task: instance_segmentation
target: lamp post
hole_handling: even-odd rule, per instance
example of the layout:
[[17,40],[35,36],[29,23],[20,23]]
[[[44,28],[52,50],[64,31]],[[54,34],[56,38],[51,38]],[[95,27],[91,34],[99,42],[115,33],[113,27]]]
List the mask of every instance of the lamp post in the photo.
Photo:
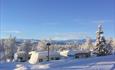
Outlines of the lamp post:
[[48,48],[48,62],[50,58],[49,59],[49,54],[50,48],[48,47],[52,44],[48,43],[46,44]]

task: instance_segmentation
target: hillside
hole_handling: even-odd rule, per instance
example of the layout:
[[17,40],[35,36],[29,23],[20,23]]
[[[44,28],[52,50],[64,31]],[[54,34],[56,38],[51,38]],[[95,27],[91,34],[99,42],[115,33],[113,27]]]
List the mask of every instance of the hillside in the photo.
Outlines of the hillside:
[[80,59],[75,59],[71,58],[65,59],[54,61],[45,62],[32,65],[26,62],[26,63],[21,62],[23,63],[1,63],[0,66],[0,70],[14,70],[12,69],[17,70],[115,70],[115,55],[108,55],[110,56],[95,57]]

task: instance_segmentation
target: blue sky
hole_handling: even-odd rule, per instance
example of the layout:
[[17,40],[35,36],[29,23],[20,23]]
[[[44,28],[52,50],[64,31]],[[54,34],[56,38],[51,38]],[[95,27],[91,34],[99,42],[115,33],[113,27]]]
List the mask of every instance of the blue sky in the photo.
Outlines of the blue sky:
[[105,33],[104,35],[107,37],[114,37],[115,39],[115,0],[0,0],[1,7],[0,8],[0,13],[1,18],[0,27],[0,37],[3,38],[9,36],[11,33],[14,37],[15,36],[18,38],[42,39],[46,38],[57,39],[78,39],[83,38],[87,36],[92,37],[90,38],[95,38],[95,33],[97,29],[97,25],[101,23],[103,24]]

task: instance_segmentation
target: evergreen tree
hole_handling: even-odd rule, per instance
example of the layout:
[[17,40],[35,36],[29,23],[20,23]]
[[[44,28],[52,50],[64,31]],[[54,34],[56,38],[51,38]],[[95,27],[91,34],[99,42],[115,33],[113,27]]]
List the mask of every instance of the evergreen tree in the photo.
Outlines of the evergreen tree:
[[98,47],[94,50],[96,50],[96,54],[99,56],[111,54],[111,52],[109,48],[112,47],[108,44],[107,43],[104,36],[103,37],[103,33],[104,33],[102,29],[102,25],[100,25],[99,24],[98,29],[96,33],[96,47]]
[[47,50],[46,43],[47,45],[47,41],[46,40],[42,40],[40,41],[39,41],[37,46],[36,49],[38,51],[46,51]]
[[16,49],[15,45],[16,47],[16,42],[15,38],[16,40],[15,36],[14,38],[10,36],[9,38],[4,40],[4,49],[5,57],[6,61],[8,58],[11,62],[13,59],[13,57],[16,50],[15,47]]

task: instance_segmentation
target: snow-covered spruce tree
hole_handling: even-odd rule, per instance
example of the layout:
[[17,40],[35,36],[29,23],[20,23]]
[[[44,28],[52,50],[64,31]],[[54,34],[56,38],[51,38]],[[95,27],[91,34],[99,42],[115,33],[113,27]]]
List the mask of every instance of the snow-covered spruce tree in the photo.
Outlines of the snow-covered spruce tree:
[[21,45],[17,47],[17,51],[14,56],[14,61],[24,62],[28,60],[29,56],[29,54],[28,54],[32,49],[32,45],[30,40],[25,40]]
[[113,53],[115,56],[115,39],[111,39],[114,41],[112,41]]
[[102,29],[102,25],[100,25],[99,24],[98,29],[96,33],[96,47],[98,48],[95,49],[97,56],[99,56],[111,54],[111,48],[110,50],[111,46],[109,45],[108,45],[106,41],[104,35],[103,37],[103,33],[104,33]]
[[10,61],[12,61],[14,57],[15,50],[16,46],[15,48],[16,44],[16,40],[15,39],[17,38],[13,37],[10,36],[9,38],[4,40],[4,50],[5,56],[5,60],[9,62]]
[[41,40],[40,42],[39,40],[37,47],[36,45],[36,50],[39,51],[46,51],[47,50],[46,43],[47,45],[47,41],[45,40]]
[[[115,52],[115,43],[113,39],[111,38],[107,40],[107,46],[111,46],[109,47],[108,48],[110,53],[114,54]],[[111,51],[112,51],[112,52],[111,53]]]
[[84,49],[87,51],[89,51],[93,50],[94,47],[93,46],[92,41],[90,37],[88,37],[87,36],[86,41],[84,45]]
[[3,45],[4,45],[2,38],[0,41],[0,60],[1,62],[4,58],[4,49]]
[[21,46],[22,51],[25,51],[27,53],[31,51],[32,47],[31,41],[30,40],[26,40],[21,44],[20,48]]

